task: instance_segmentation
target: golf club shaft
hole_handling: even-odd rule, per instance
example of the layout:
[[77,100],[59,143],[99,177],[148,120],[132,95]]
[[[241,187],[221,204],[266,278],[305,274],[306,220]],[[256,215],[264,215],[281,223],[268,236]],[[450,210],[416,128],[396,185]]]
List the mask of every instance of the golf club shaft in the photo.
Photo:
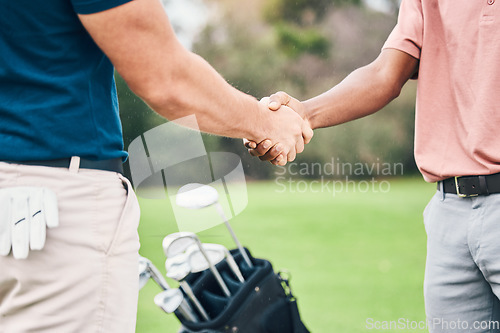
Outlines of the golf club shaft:
[[[150,273],[151,276],[156,283],[164,290],[172,289],[171,288],[167,282],[157,268],[153,264],[149,264],[151,265],[148,265]],[[179,312],[188,320],[195,322],[198,322],[198,320],[194,314],[194,312],[190,305],[184,300],[181,304],[179,308]]]
[[253,265],[248,255],[239,241],[237,237],[229,223],[227,218],[222,207],[218,201],[216,204],[216,208],[223,220],[225,225],[234,241],[242,256],[245,261],[249,267],[253,267]]
[[244,284],[245,280],[238,266],[233,257],[226,248],[226,260],[228,264],[228,265],[234,274],[242,284],[243,282]]
[[194,311],[187,301],[184,299],[180,305],[178,309],[180,314],[189,321],[194,322],[200,322],[194,313]]
[[182,288],[187,295],[193,303],[197,309],[198,311],[205,320],[209,322],[210,318],[197,298],[189,285],[186,281],[181,280],[179,283]]
[[207,262],[209,266],[209,268],[217,281],[222,290],[227,297],[231,297],[231,293],[222,278],[220,274],[216,268],[211,262],[209,257],[208,256],[199,239],[197,239],[198,248],[199,248],[202,254]]
[[159,271],[153,264],[149,265],[150,274],[154,281],[164,290],[172,289],[170,287]]

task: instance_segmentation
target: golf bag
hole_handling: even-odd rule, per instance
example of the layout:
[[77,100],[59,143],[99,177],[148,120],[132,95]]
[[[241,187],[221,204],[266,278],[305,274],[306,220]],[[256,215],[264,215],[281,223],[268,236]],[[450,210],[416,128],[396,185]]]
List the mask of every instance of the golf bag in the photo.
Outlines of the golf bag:
[[183,325],[178,333],[305,333],[309,332],[301,321],[295,298],[292,294],[287,277],[282,273],[275,273],[270,262],[266,260],[254,258],[249,255],[253,264],[253,268],[247,265],[238,250],[232,250],[231,253],[241,269],[245,282],[241,283],[234,277],[226,260],[222,261],[216,266],[232,294],[229,298],[223,295],[213,275],[209,270],[199,273],[192,273],[186,278],[211,320],[195,322],[187,321],[178,311],[174,312]]

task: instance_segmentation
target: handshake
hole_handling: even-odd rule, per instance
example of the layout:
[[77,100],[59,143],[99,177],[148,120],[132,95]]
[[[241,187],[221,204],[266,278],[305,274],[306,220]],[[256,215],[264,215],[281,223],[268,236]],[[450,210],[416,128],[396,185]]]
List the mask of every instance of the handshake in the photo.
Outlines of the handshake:
[[269,118],[262,120],[264,134],[262,139],[252,140],[244,139],[244,144],[252,156],[256,156],[265,161],[269,161],[275,165],[283,165],[294,160],[297,154],[303,152],[305,144],[309,143],[313,136],[313,131],[305,113],[304,105],[296,99],[283,92],[279,92],[267,97],[261,99],[259,103],[259,108],[264,110],[263,117]]

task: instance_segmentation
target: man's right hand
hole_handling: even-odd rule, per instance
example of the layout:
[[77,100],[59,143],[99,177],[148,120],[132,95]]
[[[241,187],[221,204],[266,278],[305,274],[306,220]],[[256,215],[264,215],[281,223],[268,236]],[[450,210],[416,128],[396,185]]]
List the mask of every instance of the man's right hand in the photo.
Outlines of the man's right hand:
[[[303,144],[308,144],[313,136],[313,132],[305,113],[304,107],[301,102],[284,92],[280,91],[268,97],[262,99],[261,102],[267,102],[268,109],[273,111],[288,110],[293,110],[298,115],[303,118],[303,126],[302,141],[304,143],[295,150],[295,153],[301,153],[304,148]],[[244,140],[244,144],[248,149],[250,154],[259,158],[264,161],[269,161],[273,164],[278,165],[284,165],[288,161],[293,161],[296,154],[291,158],[283,153],[281,142],[267,139],[258,143],[253,141]]]
[[276,155],[268,160],[274,160],[274,164],[283,165],[294,160],[297,154],[304,150],[304,145],[310,141],[313,135],[313,131],[310,127],[308,122],[303,120],[298,113],[291,108],[282,104],[271,113],[269,109],[271,103],[275,103],[281,101],[285,96],[276,96],[272,98],[263,98],[259,103],[259,107],[263,109],[263,114],[266,131],[268,134],[265,140],[260,141],[259,145],[253,141],[246,141],[247,148],[253,144],[256,149],[250,149],[250,153],[261,158],[266,154],[259,153],[263,151]]

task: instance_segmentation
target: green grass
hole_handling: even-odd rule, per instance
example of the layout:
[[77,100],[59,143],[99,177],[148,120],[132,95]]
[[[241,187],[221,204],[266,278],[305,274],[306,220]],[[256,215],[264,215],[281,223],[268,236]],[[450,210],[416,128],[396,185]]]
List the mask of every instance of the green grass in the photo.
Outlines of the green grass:
[[[275,182],[248,183],[249,204],[247,208],[230,222],[242,243],[251,249],[253,256],[269,259],[276,270],[285,269],[290,270],[292,289],[297,298],[302,318],[312,333],[344,332],[349,333],[374,331],[367,328],[367,318],[382,322],[397,321],[401,319],[417,322],[425,320],[422,286],[424,273],[426,237],[422,222],[422,211],[436,188],[418,178],[392,180],[383,188],[387,193],[368,191],[364,193],[350,189],[334,196],[318,184],[302,183],[299,188],[293,187],[283,191],[283,185]],[[141,200],[142,218],[139,231],[142,245],[140,253],[149,258],[164,273],[164,257],[160,243],[166,234],[177,231],[169,202],[163,201]],[[166,315],[154,305],[152,299],[159,290],[151,281],[140,293],[137,332],[142,333],[156,332],[171,333],[177,332],[180,324],[173,315]],[[230,237],[222,225],[199,234],[202,241],[220,243],[230,247],[234,247]],[[426,332],[418,329],[385,329],[384,332]]]

